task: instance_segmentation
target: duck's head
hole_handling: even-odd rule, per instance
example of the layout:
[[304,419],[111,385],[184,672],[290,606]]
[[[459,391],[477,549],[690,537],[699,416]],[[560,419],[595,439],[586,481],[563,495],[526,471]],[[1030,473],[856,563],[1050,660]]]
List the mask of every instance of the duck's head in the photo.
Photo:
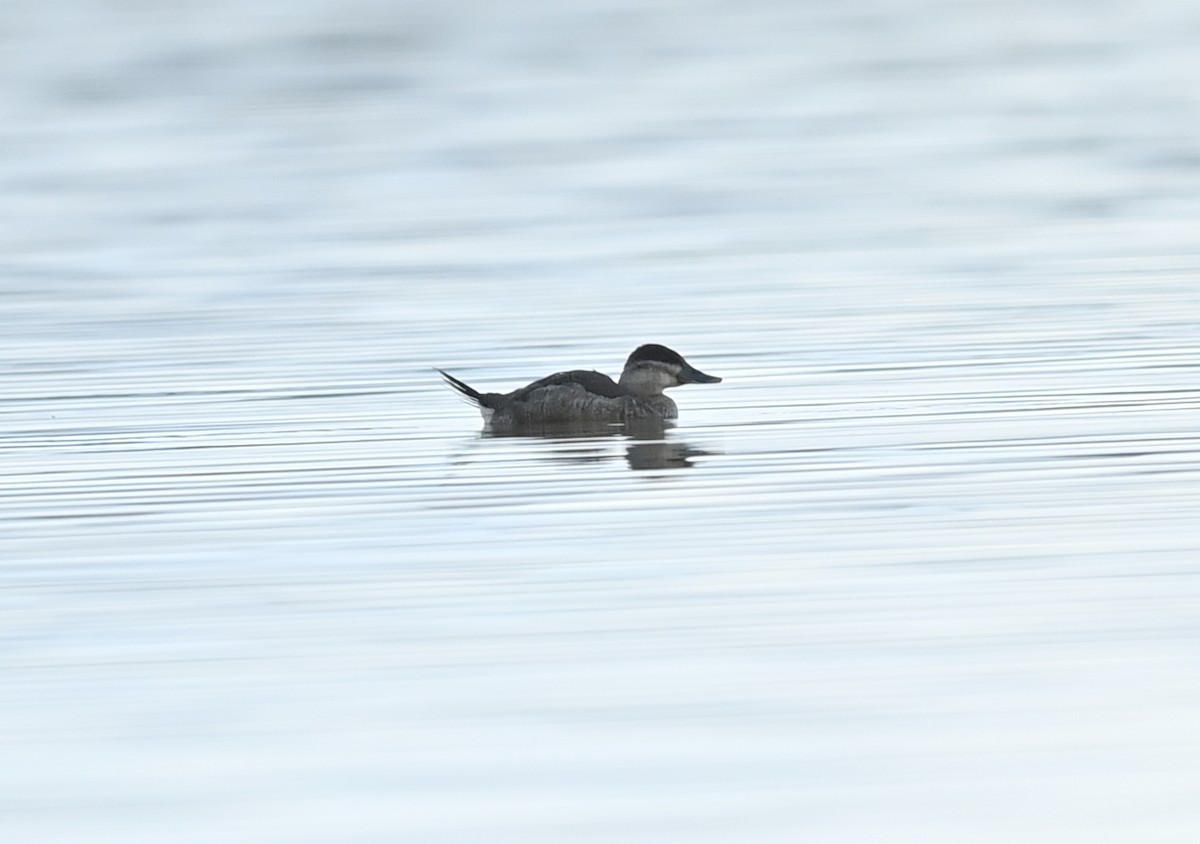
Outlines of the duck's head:
[[664,346],[656,344],[647,344],[637,348],[627,359],[619,383],[637,396],[655,396],[672,387],[690,383],[720,383],[722,378],[703,373],[693,367],[678,353]]

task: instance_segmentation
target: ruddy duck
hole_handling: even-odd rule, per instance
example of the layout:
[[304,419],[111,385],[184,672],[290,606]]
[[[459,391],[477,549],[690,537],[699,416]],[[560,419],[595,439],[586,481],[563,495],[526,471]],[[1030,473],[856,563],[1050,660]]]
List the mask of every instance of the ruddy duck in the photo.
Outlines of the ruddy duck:
[[495,433],[515,433],[553,429],[568,429],[630,423],[646,420],[671,420],[678,416],[676,403],[662,393],[666,389],[688,383],[719,383],[722,379],[702,372],[689,365],[680,354],[662,345],[648,344],[639,347],[630,355],[617,382],[597,371],[575,370],[556,373],[509,393],[482,393],[442,370],[438,370],[449,385],[479,408],[487,425]]

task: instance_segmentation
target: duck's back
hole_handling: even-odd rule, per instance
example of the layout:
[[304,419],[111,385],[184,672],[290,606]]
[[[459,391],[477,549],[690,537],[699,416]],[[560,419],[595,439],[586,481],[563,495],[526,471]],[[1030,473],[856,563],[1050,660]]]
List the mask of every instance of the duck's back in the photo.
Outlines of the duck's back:
[[589,396],[617,399],[631,394],[603,372],[584,370],[573,370],[556,373],[538,380],[502,397],[507,402],[527,402],[551,388],[564,388],[571,391],[582,391]]

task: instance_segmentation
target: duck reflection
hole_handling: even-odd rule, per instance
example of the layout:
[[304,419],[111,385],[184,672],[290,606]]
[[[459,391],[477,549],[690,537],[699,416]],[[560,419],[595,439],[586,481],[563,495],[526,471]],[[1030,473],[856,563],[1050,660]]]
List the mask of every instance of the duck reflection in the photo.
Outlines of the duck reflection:
[[[691,468],[693,458],[713,453],[692,446],[686,443],[667,439],[667,430],[673,426],[661,419],[641,419],[623,424],[541,425],[500,432],[486,430],[480,434],[485,438],[511,438],[542,439],[552,442],[572,442],[570,446],[551,450],[555,462],[582,464],[597,463],[613,459],[617,456],[603,441],[620,438],[633,440],[626,446],[624,456],[631,470],[646,470]],[[597,440],[593,448],[582,447],[574,440]]]
[[692,458],[713,453],[701,449],[693,448],[684,442],[659,442],[630,444],[626,450],[626,458],[631,470],[692,468]]

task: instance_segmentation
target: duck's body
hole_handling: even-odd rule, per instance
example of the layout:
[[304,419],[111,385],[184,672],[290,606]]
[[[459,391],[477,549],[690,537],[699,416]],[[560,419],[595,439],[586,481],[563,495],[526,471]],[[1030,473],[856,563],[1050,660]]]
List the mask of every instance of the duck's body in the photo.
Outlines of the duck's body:
[[694,369],[677,353],[663,346],[652,344],[640,347],[631,354],[618,382],[597,371],[575,370],[556,373],[509,393],[482,393],[439,369],[448,384],[479,407],[485,421],[494,433],[508,433],[554,429],[587,428],[649,420],[670,420],[677,417],[677,405],[662,391],[686,383],[716,383],[722,380]]

